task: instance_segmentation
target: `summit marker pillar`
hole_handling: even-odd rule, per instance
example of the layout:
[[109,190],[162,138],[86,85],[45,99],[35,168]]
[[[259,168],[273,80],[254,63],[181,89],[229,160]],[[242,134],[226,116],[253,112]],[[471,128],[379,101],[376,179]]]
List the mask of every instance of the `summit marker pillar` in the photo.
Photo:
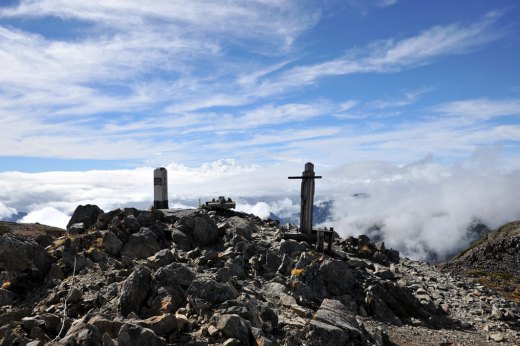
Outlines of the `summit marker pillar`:
[[167,175],[167,171],[163,166],[154,170],[154,208],[159,209],[168,209],[168,196]]

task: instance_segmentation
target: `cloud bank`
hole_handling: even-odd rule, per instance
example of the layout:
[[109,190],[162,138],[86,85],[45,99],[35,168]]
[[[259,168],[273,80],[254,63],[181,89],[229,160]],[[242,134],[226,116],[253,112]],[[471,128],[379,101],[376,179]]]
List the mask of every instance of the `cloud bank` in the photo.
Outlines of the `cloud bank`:
[[[472,238],[467,228],[476,222],[481,222],[492,228],[516,219],[520,219],[520,211],[517,193],[520,189],[520,169],[506,164],[497,147],[477,152],[471,157],[453,164],[441,163],[430,157],[403,166],[381,161],[369,161],[353,163],[333,169],[317,165],[315,171],[325,177],[316,183],[316,200],[333,200],[332,221],[326,223],[343,236],[370,233],[370,229],[376,226],[387,245],[401,251],[404,256],[423,259],[433,254],[442,257],[468,245]],[[5,216],[17,210],[30,212],[22,222],[38,222],[63,227],[77,204],[93,203],[105,210],[131,206],[146,208],[152,204],[152,168],[145,167],[133,170],[74,172],[22,173],[16,172],[0,173],[0,212]],[[285,218],[299,212],[299,184],[287,179],[288,175],[298,174],[303,168],[297,163],[277,166],[240,165],[232,160],[222,160],[195,167],[173,164],[168,165],[170,204],[175,207],[196,207],[199,200],[205,201],[223,194],[237,200],[237,209],[266,218],[271,212]]]

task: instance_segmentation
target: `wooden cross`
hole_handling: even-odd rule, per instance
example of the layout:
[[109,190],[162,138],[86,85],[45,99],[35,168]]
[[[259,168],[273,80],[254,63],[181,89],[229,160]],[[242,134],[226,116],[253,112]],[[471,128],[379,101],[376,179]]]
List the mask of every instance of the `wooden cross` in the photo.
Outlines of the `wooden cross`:
[[316,176],[314,170],[314,165],[309,162],[305,164],[305,169],[302,174],[302,176],[291,176],[287,179],[302,179],[301,190],[301,204],[300,227],[300,232],[308,235],[312,235],[313,217],[313,203],[315,188],[315,179],[321,179],[323,176]]

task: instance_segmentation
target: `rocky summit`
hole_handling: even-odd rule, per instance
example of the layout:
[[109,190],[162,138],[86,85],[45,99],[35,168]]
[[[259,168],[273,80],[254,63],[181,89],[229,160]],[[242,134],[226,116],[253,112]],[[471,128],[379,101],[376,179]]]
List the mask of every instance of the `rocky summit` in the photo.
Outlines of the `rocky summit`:
[[340,238],[335,235],[331,254],[316,252],[314,244],[284,239],[284,234],[297,230],[272,220],[264,221],[252,215],[226,210],[139,210],[132,208],[104,212],[94,205],[76,209],[66,233],[53,233],[53,239],[44,243],[23,235],[4,232],[0,239],[0,345],[9,345],[266,345],[512,345],[520,343],[520,306],[479,282],[426,264],[400,257],[397,251],[386,248],[383,242],[374,243],[366,236]]

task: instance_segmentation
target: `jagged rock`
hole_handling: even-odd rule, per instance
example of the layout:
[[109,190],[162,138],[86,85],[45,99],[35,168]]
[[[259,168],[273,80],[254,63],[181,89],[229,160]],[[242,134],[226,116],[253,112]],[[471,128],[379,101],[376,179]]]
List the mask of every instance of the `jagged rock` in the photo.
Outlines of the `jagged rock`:
[[179,325],[175,316],[171,314],[165,314],[158,316],[154,316],[144,320],[139,321],[138,324],[153,331],[156,335],[160,336],[165,337],[173,331],[178,329]]
[[106,230],[112,221],[114,217],[122,213],[121,209],[117,209],[111,211],[107,213],[102,213],[98,215],[96,223],[96,228],[99,230]]
[[305,251],[305,246],[302,245],[298,242],[294,240],[283,240],[280,244],[279,251],[282,253],[288,254],[289,256],[293,257],[298,254],[304,251]]
[[243,267],[244,265],[242,258],[237,258],[234,260],[230,261],[222,268],[217,271],[216,277],[216,281],[223,282],[228,282],[232,278],[242,279],[245,278],[246,274]]
[[133,259],[143,259],[151,256],[160,250],[160,246],[158,240],[156,236],[150,229],[146,228],[142,228],[139,232],[131,235],[127,243],[123,247],[121,251],[121,255]]
[[124,218],[123,223],[124,228],[128,233],[132,234],[137,232],[141,229],[141,225],[139,223],[137,219],[134,215],[129,215]]
[[123,242],[119,239],[115,233],[111,231],[108,231],[104,234],[103,239],[103,247],[107,253],[108,253],[114,256],[119,256],[120,253],[123,246]]
[[228,219],[228,223],[231,227],[230,228],[233,235],[237,235],[242,237],[250,241],[252,238],[252,233],[257,231],[257,227],[249,221],[237,216],[235,216]]
[[177,244],[178,248],[184,251],[190,251],[193,247],[193,242],[191,236],[184,232],[174,227],[171,231],[171,236],[174,243]]
[[228,300],[236,298],[238,295],[238,293],[234,287],[226,283],[220,283],[214,280],[210,279],[196,278],[191,284],[188,289],[188,294],[192,296],[213,304],[218,304]]
[[43,248],[34,241],[29,239],[7,235],[3,235],[0,239],[0,252],[3,256],[0,256],[0,267],[2,270],[16,272],[35,272],[39,277],[43,277],[49,270],[53,260]]
[[349,343],[349,335],[345,331],[340,328],[333,325],[314,320],[312,320],[309,325],[310,327],[310,333],[309,335],[310,345],[321,346],[327,346],[360,345],[364,344],[359,344]]
[[118,346],[132,346],[136,345],[157,346],[166,346],[167,344],[165,339],[156,335],[152,330],[134,324],[126,323],[122,326],[118,338]]
[[[340,337],[340,340],[345,339],[348,344],[357,345],[363,345],[368,343],[366,338],[360,330],[359,325],[352,312],[338,300],[328,299],[324,299],[315,315],[315,320],[340,328],[343,332]],[[315,326],[315,331],[324,326],[317,325]],[[314,336],[321,334],[319,333],[315,333]],[[336,334],[335,330],[332,334]],[[338,343],[340,346],[342,343]],[[328,328],[330,330],[334,330],[329,328]]]
[[83,223],[85,228],[88,229],[92,226],[97,223],[98,218],[100,214],[103,214],[103,211],[99,207],[95,205],[88,204],[84,206],[80,204],[73,213],[68,223],[66,228],[69,229],[72,224],[79,223]]
[[79,222],[73,224],[67,229],[68,233],[72,235],[77,234],[84,233],[86,230],[85,224],[83,222]]
[[356,281],[356,277],[353,270],[343,261],[331,259],[326,259],[320,266],[318,276],[315,281],[322,283],[329,295],[337,296],[346,294],[350,292],[354,286]]
[[36,340],[28,342],[25,346],[44,346],[44,342],[39,340]]
[[179,285],[186,288],[189,287],[192,282],[195,278],[196,274],[192,271],[185,265],[180,263],[172,263],[159,269],[154,275],[155,278],[160,285],[165,286],[175,285]]
[[265,256],[265,262],[263,265],[263,269],[264,273],[275,273],[278,269],[282,263],[282,259],[278,255],[273,252],[269,251],[266,251]]
[[251,326],[250,322],[244,319],[238,315],[232,314],[228,314],[230,315],[215,316],[212,318],[212,322],[218,330],[220,330],[225,336],[235,338],[241,342],[242,344],[247,346],[251,344]]
[[60,340],[60,344],[73,346],[78,345],[82,345],[103,346],[102,336],[98,329],[93,325],[85,323],[82,319],[77,321],[75,321],[64,338]]
[[15,295],[15,294],[7,290],[0,288],[0,307],[2,307],[6,305],[11,305],[14,301],[16,296]]
[[67,297],[67,302],[73,304],[77,302],[82,298],[83,294],[82,290],[78,289],[77,287],[73,287]]
[[148,258],[148,261],[153,268],[156,269],[166,266],[170,264],[176,260],[176,258],[172,251],[169,249],[162,249],[152,256]]
[[45,313],[40,315],[41,320],[43,320],[44,324],[44,329],[48,332],[54,335],[56,335],[60,332],[63,322],[60,316],[57,315],[52,313]]
[[111,317],[97,314],[89,319],[87,323],[94,325],[99,331],[103,336],[107,335],[111,338],[117,338],[120,330],[123,324],[121,321],[114,320],[108,319]]
[[199,216],[194,218],[193,235],[193,241],[201,246],[208,246],[216,243],[218,236],[218,229],[214,222],[211,219],[204,217]]
[[262,330],[270,334],[278,327],[278,316],[274,310],[269,307],[263,305],[260,309],[259,313],[259,317],[261,321]]
[[125,281],[122,287],[119,302],[119,310],[122,316],[126,316],[132,312],[139,314],[142,306],[152,291],[153,283],[152,273],[145,267],[140,267],[133,272]]

